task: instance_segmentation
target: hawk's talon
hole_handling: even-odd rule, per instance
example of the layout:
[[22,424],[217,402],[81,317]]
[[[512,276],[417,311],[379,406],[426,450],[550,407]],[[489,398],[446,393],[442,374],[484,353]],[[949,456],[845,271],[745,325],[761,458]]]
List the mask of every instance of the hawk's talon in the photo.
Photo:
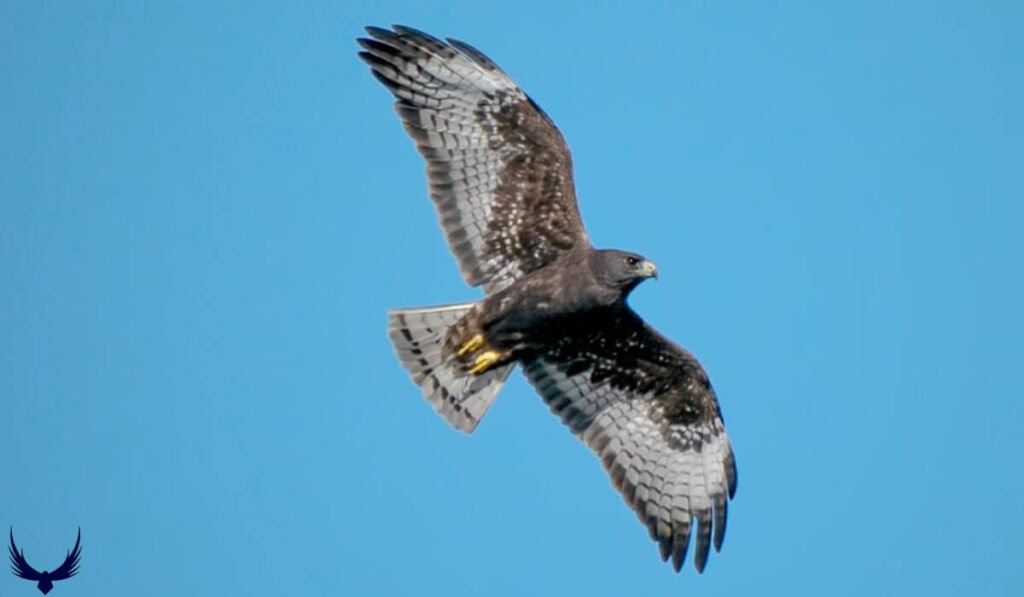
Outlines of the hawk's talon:
[[480,355],[475,359],[474,366],[469,371],[470,374],[477,375],[486,371],[501,359],[501,355],[497,352],[492,350],[488,350]]
[[460,347],[457,354],[461,357],[467,354],[475,351],[482,347],[484,343],[484,339],[482,334],[477,334],[471,338]]

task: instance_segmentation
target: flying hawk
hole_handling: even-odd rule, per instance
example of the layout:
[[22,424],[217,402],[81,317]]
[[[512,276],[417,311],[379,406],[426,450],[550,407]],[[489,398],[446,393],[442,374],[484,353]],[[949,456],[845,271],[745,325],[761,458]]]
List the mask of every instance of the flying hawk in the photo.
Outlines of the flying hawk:
[[412,28],[397,26],[390,30],[367,26],[368,38],[358,38],[362,57],[378,80],[397,98],[396,110],[426,163],[430,192],[448,242],[467,284],[483,287],[486,297],[478,302],[389,311],[389,333],[399,359],[437,412],[452,426],[472,433],[516,364],[552,410],[600,458],[613,483],[659,545],[661,557],[680,570],[691,538],[695,535],[695,568],[703,572],[711,545],[720,550],[726,525],[727,501],[736,493],[736,468],[717,400],[707,375],[694,356],[646,324],[626,303],[627,296],[642,280],[658,275],[654,263],[637,254],[616,250],[596,250],[590,244],[577,207],[569,149],[554,123],[496,64],[470,45],[453,39],[442,41]]
[[13,537],[13,529],[11,527],[9,551],[12,567],[12,572],[17,576],[24,579],[37,582],[37,587],[45,596],[53,587],[53,581],[65,580],[77,574],[81,552],[80,542],[81,534],[79,527],[75,546],[67,555],[63,563],[52,572],[44,571],[40,572],[31,567],[25,559],[23,550],[18,550]]

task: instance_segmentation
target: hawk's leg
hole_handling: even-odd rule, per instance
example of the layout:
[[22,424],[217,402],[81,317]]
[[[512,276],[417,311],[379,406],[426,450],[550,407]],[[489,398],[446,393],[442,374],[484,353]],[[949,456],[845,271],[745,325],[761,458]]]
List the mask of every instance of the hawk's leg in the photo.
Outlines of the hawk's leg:
[[481,348],[484,344],[484,339],[482,334],[476,334],[462,345],[458,350],[458,356],[461,357],[466,355],[466,354],[474,352]]
[[506,363],[511,355],[511,350],[506,350],[493,347],[483,333],[475,333],[466,340],[462,340],[465,336],[451,343],[462,370],[472,375],[479,375],[498,365]]
[[468,373],[475,375],[481,374],[489,369],[504,358],[504,355],[494,350],[488,349],[476,357],[473,367],[469,369]]
[[463,364],[464,370],[473,375],[480,375],[505,360],[509,356],[508,352],[500,351],[489,346],[482,334],[476,334],[459,347],[457,353],[459,359]]

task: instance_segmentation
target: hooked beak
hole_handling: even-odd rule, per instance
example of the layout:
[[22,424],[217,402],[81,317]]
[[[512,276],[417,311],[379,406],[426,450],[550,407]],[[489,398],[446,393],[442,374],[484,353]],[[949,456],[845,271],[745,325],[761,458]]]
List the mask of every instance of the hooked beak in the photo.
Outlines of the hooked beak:
[[658,270],[655,264],[648,260],[644,260],[641,265],[640,271],[642,275],[648,278],[658,278]]

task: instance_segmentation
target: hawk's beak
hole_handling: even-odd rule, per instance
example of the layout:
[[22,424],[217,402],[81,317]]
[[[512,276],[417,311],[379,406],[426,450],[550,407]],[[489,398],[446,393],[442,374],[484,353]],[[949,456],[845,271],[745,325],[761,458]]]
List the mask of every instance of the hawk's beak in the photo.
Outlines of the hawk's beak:
[[658,270],[655,264],[648,260],[644,260],[641,265],[640,271],[643,276],[650,278],[658,279]]

